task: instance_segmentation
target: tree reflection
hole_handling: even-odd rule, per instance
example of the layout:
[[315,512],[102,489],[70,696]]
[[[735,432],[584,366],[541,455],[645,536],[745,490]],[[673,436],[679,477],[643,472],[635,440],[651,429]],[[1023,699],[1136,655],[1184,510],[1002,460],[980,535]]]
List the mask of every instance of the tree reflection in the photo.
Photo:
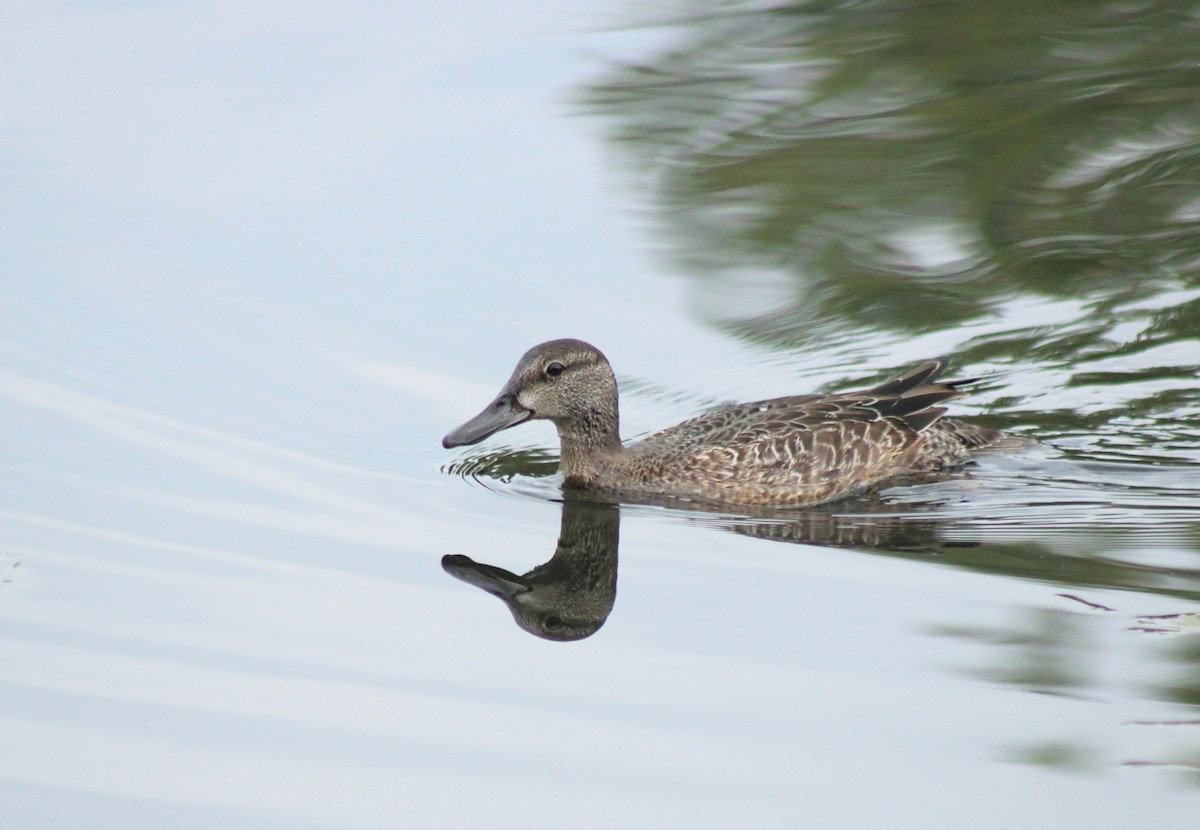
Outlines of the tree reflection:
[[[995,321],[985,333],[961,331],[955,351],[963,361],[1060,366],[1065,384],[1097,387],[1120,405],[1097,415],[1103,429],[1119,413],[1181,439],[1196,460],[1196,436],[1179,433],[1174,423],[1200,403],[1198,351],[1179,348],[1200,332],[1200,136],[1198,3],[1161,0],[1123,6],[1079,0],[932,4],[910,0],[802,1],[762,4],[709,0],[670,21],[673,43],[638,62],[616,66],[581,94],[588,111],[604,115],[614,145],[645,180],[669,250],[698,288],[696,306],[713,325],[773,348],[850,349],[856,344]],[[1080,415],[1073,406],[1044,414],[1058,425]],[[1023,421],[1047,427],[1040,406],[1024,408]],[[1068,432],[1096,434],[1097,425],[1073,421]],[[755,303],[741,301],[753,284]]]
[[[1186,275],[1193,286],[1200,257],[1195,181],[1200,177],[1200,138],[1195,91],[1200,78],[1194,27],[1198,4],[1161,1],[1123,7],[1073,0],[1038,3],[934,4],[895,0],[831,3],[805,0],[765,5],[713,0],[675,23],[676,44],[647,60],[617,67],[586,91],[587,104],[609,117],[614,138],[636,166],[652,173],[688,270],[733,275],[761,266],[792,277],[794,302],[746,324],[746,333],[789,341],[812,339],[805,328],[814,321],[922,330],[972,318],[1017,289],[1064,297],[1152,293],[1146,277]],[[1184,309],[1195,332],[1195,305]]]

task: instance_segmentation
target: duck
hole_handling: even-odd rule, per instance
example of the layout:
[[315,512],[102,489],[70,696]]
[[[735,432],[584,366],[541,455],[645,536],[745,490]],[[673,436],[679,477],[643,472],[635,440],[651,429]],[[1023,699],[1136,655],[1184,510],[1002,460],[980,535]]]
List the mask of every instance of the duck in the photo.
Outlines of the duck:
[[945,417],[945,403],[963,394],[962,388],[978,379],[938,380],[949,359],[930,359],[881,384],[858,392],[790,396],[725,406],[689,419],[626,446],[619,434],[619,388],[609,361],[597,347],[577,339],[555,339],[526,351],[495,399],[477,415],[444,436],[443,448],[471,445],[530,420],[549,420],[556,428],[561,448],[559,466],[565,490],[631,499],[733,507],[798,507],[833,501],[905,476],[960,467],[976,453],[1021,448],[1031,442],[993,429]]

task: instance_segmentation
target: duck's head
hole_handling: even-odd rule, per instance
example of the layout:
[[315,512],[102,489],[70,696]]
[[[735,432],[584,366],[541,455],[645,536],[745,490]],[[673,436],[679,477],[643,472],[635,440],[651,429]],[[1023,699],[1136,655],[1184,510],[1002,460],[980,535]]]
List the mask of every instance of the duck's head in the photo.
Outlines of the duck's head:
[[501,599],[510,610],[516,623],[527,632],[548,640],[567,641],[583,639],[595,633],[610,615],[616,599],[620,513],[613,505],[563,500],[559,543],[553,557],[522,575],[460,555],[443,556],[442,567],[447,573]]
[[552,420],[563,439],[603,446],[619,442],[617,435],[618,413],[616,381],[608,361],[598,349],[580,340],[562,339],[539,344],[525,353],[497,397],[480,413],[445,436],[442,443],[447,448],[476,443],[497,432],[531,419]]
[[574,641],[589,637],[603,625],[611,612],[615,600],[616,576],[614,569],[611,579],[580,591],[578,587],[549,578],[543,573],[550,563],[539,567],[527,574],[521,575],[459,555],[449,555],[442,558],[442,567],[447,573],[500,599],[507,605],[518,627],[540,638],[555,641]]

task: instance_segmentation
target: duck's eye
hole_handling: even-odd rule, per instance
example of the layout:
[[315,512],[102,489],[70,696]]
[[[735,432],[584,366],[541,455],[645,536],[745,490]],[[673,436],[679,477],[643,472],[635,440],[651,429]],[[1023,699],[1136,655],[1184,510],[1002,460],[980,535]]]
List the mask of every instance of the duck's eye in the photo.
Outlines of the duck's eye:
[[560,616],[552,615],[545,618],[544,622],[545,626],[548,630],[555,631],[562,629],[565,625],[564,621]]
[[558,362],[552,362],[546,366],[545,371],[548,376],[555,377],[561,375],[564,370],[564,366]]

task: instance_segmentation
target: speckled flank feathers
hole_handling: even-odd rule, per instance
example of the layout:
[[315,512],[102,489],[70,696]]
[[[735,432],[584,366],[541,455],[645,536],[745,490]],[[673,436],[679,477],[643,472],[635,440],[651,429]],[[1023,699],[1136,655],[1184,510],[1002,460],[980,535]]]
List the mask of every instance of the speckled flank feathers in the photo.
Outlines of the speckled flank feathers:
[[477,417],[445,436],[446,447],[472,443],[526,419],[550,419],[557,427],[562,447],[560,466],[567,487],[633,496],[661,496],[727,505],[792,506],[828,501],[903,474],[940,469],[960,464],[975,450],[1020,448],[1029,442],[989,429],[943,418],[945,402],[961,394],[959,387],[971,381],[937,381],[945,360],[925,361],[900,377],[865,391],[844,394],[795,396],[734,405],[684,421],[625,448],[619,440],[617,386],[609,363],[596,348],[579,340],[556,340],[537,346],[525,354],[498,398]]

